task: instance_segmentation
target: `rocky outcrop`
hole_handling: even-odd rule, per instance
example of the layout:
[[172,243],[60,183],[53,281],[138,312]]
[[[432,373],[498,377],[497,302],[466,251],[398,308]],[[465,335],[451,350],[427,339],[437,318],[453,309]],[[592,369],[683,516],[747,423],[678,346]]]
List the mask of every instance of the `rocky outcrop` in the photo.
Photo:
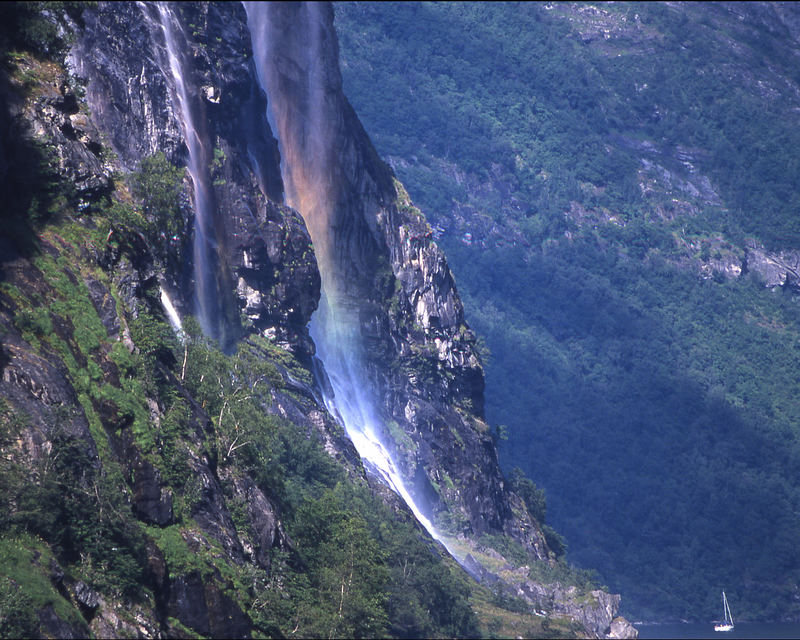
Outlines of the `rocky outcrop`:
[[85,107],[80,104],[70,78],[56,66],[30,59],[20,62],[25,72],[43,77],[34,98],[21,103],[6,95],[15,136],[36,141],[47,149],[52,165],[60,179],[73,187],[74,191],[69,195],[70,202],[79,212],[89,207],[92,202],[108,196],[112,192],[111,167],[102,156],[102,146],[99,133]]
[[161,526],[165,526],[172,523],[173,515],[172,493],[168,488],[164,487],[157,469],[146,460],[136,455],[133,465],[133,503],[136,511],[144,521]]
[[[338,60],[338,45],[331,6],[277,4],[247,10],[261,50],[255,51],[259,77],[273,105],[273,116],[282,151],[288,201],[298,207],[310,228],[327,292],[343,317],[354,316],[360,338],[367,378],[386,429],[383,438],[389,442],[416,497],[451,533],[513,532],[541,557],[547,556],[544,539],[522,509],[514,514],[498,465],[495,448],[483,418],[483,374],[475,349],[475,337],[464,322],[463,309],[445,258],[433,241],[430,227],[375,150],[342,91]],[[520,517],[527,523],[517,526]]]
[[267,201],[257,217],[240,219],[231,257],[233,270],[237,277],[236,289],[243,313],[258,332],[287,348],[296,350],[299,355],[307,356],[313,353],[313,346],[309,340],[306,325],[316,307],[320,288],[320,279],[313,256],[310,239],[301,218],[288,208]]
[[689,241],[679,237],[677,241],[680,254],[676,261],[679,266],[695,273],[700,277],[706,279],[713,278],[731,280],[747,276],[751,277],[764,286],[773,290],[782,288],[796,293],[800,291],[800,251],[789,249],[770,251],[762,244],[750,239],[744,242],[744,246],[736,246],[720,234],[711,237],[699,238]]
[[746,253],[742,272],[754,274],[767,288],[786,288],[800,293],[800,251],[786,251],[772,252],[768,251],[762,246],[754,242],[749,242],[745,249]]
[[544,581],[531,579],[531,566],[515,567],[492,548],[478,547],[478,555],[489,558],[493,565],[499,568],[496,573],[487,569],[486,562],[481,562],[471,554],[467,555],[464,564],[467,571],[483,584],[489,585],[500,593],[506,593],[527,602],[533,614],[542,618],[565,617],[576,622],[591,638],[638,638],[638,631],[623,617],[618,615],[621,596],[597,589],[580,591],[575,585],[566,585],[558,580]]
[[[177,6],[183,28],[194,25],[197,40],[187,36],[193,64],[185,81],[196,120],[204,125],[198,132],[213,161],[210,168],[215,206],[216,253],[219,262],[228,272],[229,289],[237,294],[225,311],[231,325],[238,325],[240,311],[254,329],[309,359],[314,350],[306,328],[319,296],[319,277],[308,234],[297,214],[280,205],[282,189],[277,148],[266,118],[266,104],[254,81],[244,9],[238,3],[198,3]],[[84,25],[69,57],[74,74],[85,84],[86,99],[94,119],[126,170],[135,170],[142,158],[163,150],[175,164],[186,165],[187,158],[181,126],[181,115],[173,97],[177,90],[167,61],[163,36],[151,13],[137,4],[100,3],[95,10],[85,12]],[[165,273],[176,306],[183,313],[191,312],[194,283],[189,271]],[[192,228],[190,207],[185,208],[185,227]],[[191,189],[187,182],[185,199],[189,201]],[[141,51],[152,51],[152,56],[140,56]]]
[[539,609],[544,609],[558,615],[565,615],[579,622],[594,638],[638,638],[638,631],[624,618],[616,615],[619,608],[620,596],[597,590],[591,591],[587,597],[579,595],[575,587],[562,588],[558,585],[542,585],[529,580],[519,586],[519,595],[536,604]]
[[[214,581],[209,581],[195,571],[175,580],[172,584],[168,606],[168,613],[182,624],[203,636],[220,637],[245,638],[251,637],[251,623],[248,617],[230,597],[220,589]],[[180,628],[172,628],[171,634],[180,633]]]
[[[139,159],[157,149],[170,151],[175,162],[181,163],[181,140],[167,96],[168,89],[155,62],[136,53],[149,49],[138,6],[126,3],[87,10],[85,28],[75,26],[74,68],[86,84],[87,104],[78,97],[81,91],[58,65],[20,58],[40,83],[25,96],[2,80],[6,102],[3,119],[18,136],[12,148],[33,142],[52,150],[55,179],[75,186],[65,207],[87,215],[81,242],[55,234],[40,238],[32,257],[18,253],[19,245],[3,236],[0,324],[3,328],[0,350],[3,471],[17,467],[32,492],[54,491],[52,468],[66,465],[84,507],[94,500],[101,518],[109,509],[100,478],[119,480],[116,508],[156,530],[168,529],[176,522],[175,486],[141,438],[142,429],[160,429],[168,423],[164,406],[153,388],[131,403],[129,354],[141,346],[129,329],[138,316],[162,314],[154,295],[160,282],[185,295],[174,297],[181,309],[191,309],[191,286],[181,289],[184,273],[164,271],[166,260],[140,233],[132,231],[124,247],[110,231],[104,242],[87,240],[95,226],[88,214],[104,206],[115,185],[111,173],[136,168]],[[319,276],[304,223],[294,212],[268,201],[263,194],[277,188],[266,169],[257,173],[247,165],[222,160],[216,168],[223,210],[230,212],[231,257],[226,258],[249,289],[241,299],[254,328],[309,359],[313,349],[306,327],[319,295]],[[155,602],[124,607],[118,594],[98,590],[62,572],[50,578],[60,597],[80,612],[77,621],[65,616],[65,603],[38,611],[40,633],[53,637],[118,636],[184,635],[187,629],[205,635],[248,637],[253,623],[231,598],[224,578],[181,569],[148,538],[146,565],[124,567],[154,591]],[[247,475],[227,473],[234,494],[228,496],[219,475],[212,422],[181,382],[156,360],[152,373],[188,406],[177,454],[185,458],[188,485],[180,488],[179,508],[196,524],[198,535],[186,541],[198,555],[222,548],[227,562],[269,568],[272,549],[286,545],[278,507]],[[311,411],[286,394],[264,406],[264,411],[307,416]],[[230,511],[230,500],[239,498],[247,505],[248,537],[236,530]],[[309,430],[330,430],[332,420],[307,421]],[[217,122],[224,129],[232,114],[222,111]],[[18,494],[3,497],[16,512]],[[216,102],[223,109],[247,100]],[[138,401],[150,414],[133,407]],[[263,101],[257,111],[264,118]]]
[[[16,448],[21,459],[34,463],[48,457],[53,449],[53,441],[60,436],[78,442],[95,466],[99,466],[96,446],[91,435],[88,422],[83,412],[70,410],[79,405],[75,390],[68,380],[68,373],[57,354],[50,352],[36,353],[24,338],[20,329],[27,330],[33,319],[19,309],[13,301],[4,295],[0,303],[0,323],[4,328],[1,365],[0,396],[26,418],[24,428],[19,432]],[[2,264],[3,281],[11,286],[22,287],[46,295],[48,290],[39,271],[23,258]],[[42,326],[47,327],[47,318],[40,315]]]

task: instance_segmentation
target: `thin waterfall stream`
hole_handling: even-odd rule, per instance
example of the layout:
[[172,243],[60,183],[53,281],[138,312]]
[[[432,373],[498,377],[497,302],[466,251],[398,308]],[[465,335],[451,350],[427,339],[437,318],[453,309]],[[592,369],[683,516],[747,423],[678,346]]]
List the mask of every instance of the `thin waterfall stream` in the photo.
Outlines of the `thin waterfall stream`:
[[[322,55],[320,7],[315,3],[303,3],[302,10],[308,28],[300,49],[306,82],[304,108],[299,108],[282,94],[274,47],[275,40],[269,3],[245,2],[258,81],[267,99],[267,119],[279,145],[285,204],[302,214],[311,235],[322,281],[321,305],[312,318],[310,330],[333,391],[322,395],[327,409],[341,422],[368,470],[400,496],[425,529],[457,557],[408,488],[382,436],[380,412],[366,379],[357,303],[343,293],[345,288],[331,228],[336,198],[332,121],[325,99]],[[215,203],[209,172],[209,155],[198,118],[197,97],[192,89],[184,56],[187,44],[180,22],[167,3],[139,3],[142,13],[154,37],[160,34],[165,48],[159,66],[173,92],[183,136],[188,150],[187,166],[193,187],[195,218],[193,247],[196,313],[204,334],[219,340],[225,331],[219,292],[217,246],[214,223]],[[163,289],[162,302],[177,332],[181,321]]]
[[378,423],[373,400],[367,386],[363,384],[363,372],[355,356],[359,347],[355,340],[355,333],[342,327],[338,328],[331,321],[331,314],[335,313],[323,295],[319,309],[312,318],[310,331],[318,350],[318,358],[324,363],[333,391],[333,395],[322,393],[327,410],[342,423],[368,470],[379,477],[402,498],[418,520],[433,538],[446,545],[444,540],[429,518],[425,515],[407,489],[394,460],[379,436],[377,429]]
[[185,338],[185,335],[180,317],[171,300],[167,292],[163,286],[160,287],[160,299],[166,313],[171,326],[178,337],[183,342]]
[[139,2],[142,13],[152,33],[160,31],[163,37],[167,59],[160,61],[160,67],[169,84],[173,87],[175,99],[179,108],[179,120],[188,153],[187,167],[193,187],[194,203],[194,213],[193,264],[195,288],[195,304],[198,321],[205,334],[224,343],[224,322],[218,285],[219,267],[216,252],[218,243],[214,230],[214,199],[209,172],[209,154],[200,132],[200,124],[197,120],[194,103],[196,99],[188,85],[187,65],[182,55],[187,47],[180,23],[167,3],[159,2],[154,4]]

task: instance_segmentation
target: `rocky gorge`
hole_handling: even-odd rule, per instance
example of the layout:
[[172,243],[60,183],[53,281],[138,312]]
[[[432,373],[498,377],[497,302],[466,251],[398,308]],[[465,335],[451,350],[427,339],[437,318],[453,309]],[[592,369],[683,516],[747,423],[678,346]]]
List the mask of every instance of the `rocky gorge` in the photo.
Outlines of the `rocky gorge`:
[[[526,501],[499,470],[494,434],[485,420],[483,370],[452,275],[427,221],[375,150],[342,91],[332,7],[326,4],[102,3],[13,7],[5,40],[0,178],[8,209],[0,285],[3,511],[0,569],[4,635],[156,637],[326,635],[488,635],[507,632],[630,638],[637,632],[617,613],[620,599],[575,576],[556,555]],[[385,472],[361,451],[344,421],[343,359],[369,404],[370,427],[413,505],[387,485]],[[343,320],[334,327],[313,319],[320,307]],[[324,336],[340,329],[346,349]],[[435,587],[437,607],[424,602]]]

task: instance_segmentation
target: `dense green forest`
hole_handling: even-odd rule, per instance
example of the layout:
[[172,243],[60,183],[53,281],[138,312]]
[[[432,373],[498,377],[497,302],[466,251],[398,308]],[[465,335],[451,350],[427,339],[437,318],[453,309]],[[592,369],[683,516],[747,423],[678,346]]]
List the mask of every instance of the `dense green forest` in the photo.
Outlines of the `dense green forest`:
[[565,535],[571,562],[598,569],[610,588],[623,594],[622,611],[636,619],[710,619],[724,587],[744,619],[798,618],[800,611],[792,598],[800,570],[800,524],[798,367],[800,363],[800,307],[792,288],[766,289],[758,272],[725,272],[720,263],[741,264],[747,244],[787,250],[800,247],[797,65],[796,10],[786,5],[622,3],[596,5],[559,3],[341,3],[336,6],[345,91],[377,145],[432,222],[455,273],[470,323],[485,340],[487,415],[497,428],[503,465],[520,467],[548,493],[548,520]]

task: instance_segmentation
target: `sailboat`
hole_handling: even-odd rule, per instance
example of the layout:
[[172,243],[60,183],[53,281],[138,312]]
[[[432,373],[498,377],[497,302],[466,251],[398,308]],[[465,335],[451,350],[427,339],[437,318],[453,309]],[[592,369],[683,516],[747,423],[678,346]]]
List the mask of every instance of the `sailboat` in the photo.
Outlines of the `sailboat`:
[[714,625],[714,630],[719,632],[730,631],[734,629],[734,624],[727,599],[724,591],[722,592],[724,615],[724,619],[722,623]]

